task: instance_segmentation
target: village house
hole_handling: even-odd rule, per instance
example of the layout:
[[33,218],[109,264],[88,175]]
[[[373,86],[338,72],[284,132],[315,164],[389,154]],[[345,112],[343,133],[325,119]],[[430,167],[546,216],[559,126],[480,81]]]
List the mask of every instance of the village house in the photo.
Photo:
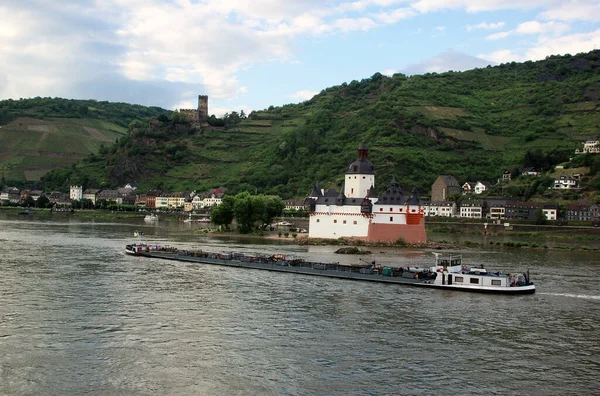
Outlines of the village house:
[[502,175],[501,181],[504,182],[510,182],[512,177],[511,172],[510,170],[505,170]]
[[487,191],[488,191],[491,186],[491,185],[489,182],[485,182],[477,181],[473,190],[473,193],[477,195],[479,195]]
[[434,216],[445,217],[457,217],[457,204],[453,201],[432,201],[423,203],[424,211],[424,215],[428,217]]
[[83,190],[82,186],[77,186],[71,185],[70,188],[69,196],[70,200],[76,200],[81,201],[83,197]]
[[157,194],[155,202],[155,208],[161,210],[165,210],[169,208],[169,197],[170,193],[165,191],[162,191]]
[[486,217],[492,219],[506,219],[506,200],[487,200],[487,213]]
[[169,193],[167,196],[167,207],[172,210],[174,209],[183,208],[185,199],[184,194],[180,192],[172,192],[174,193]]
[[[35,201],[36,201],[43,195],[43,191],[39,190],[33,190],[25,189],[20,191],[20,202],[22,202],[29,197],[30,197]],[[1,197],[0,200],[1,202]]]
[[554,180],[554,189],[574,189],[578,187],[578,181],[575,177],[567,175],[560,175],[559,177]]
[[477,200],[469,200],[461,202],[460,207],[460,218],[484,218],[486,205],[485,201]]
[[70,206],[71,203],[69,198],[67,194],[60,192],[56,191],[52,191],[51,193],[46,195],[46,197],[50,200],[48,201],[56,206]]
[[288,201],[284,201],[285,206],[285,210],[292,211],[297,211],[304,210],[305,206],[306,200],[286,200]]
[[97,194],[101,191],[98,189],[87,189],[83,191],[82,195],[82,199],[90,200],[94,206],[96,204],[96,200]]
[[122,204],[122,200],[121,198],[118,190],[112,190],[108,189],[106,190],[102,190],[97,194],[96,195],[96,200],[97,202],[102,201],[110,202],[118,204]]
[[575,154],[588,153],[597,154],[595,153],[600,153],[600,143],[597,137],[594,139],[588,139],[584,144],[583,150],[581,151],[578,149],[575,150]]
[[567,221],[594,221],[600,219],[600,205],[596,204],[572,203],[567,206],[565,216]]
[[541,172],[537,171],[537,169],[533,167],[529,167],[521,170],[521,175],[524,176],[538,176],[542,173]]
[[147,194],[137,194],[136,197],[134,204],[135,206],[142,207],[147,207],[147,203],[148,199]]
[[515,219],[536,220],[536,212],[541,209],[547,220],[557,220],[558,216],[558,205],[550,203],[528,202],[520,202],[510,201],[506,203],[506,219]]
[[440,175],[432,185],[431,201],[445,201],[454,194],[461,194],[461,187],[458,182],[453,176],[449,175]]
[[461,187],[463,196],[464,195],[468,195],[473,194],[474,189],[476,184],[476,182],[465,182]]

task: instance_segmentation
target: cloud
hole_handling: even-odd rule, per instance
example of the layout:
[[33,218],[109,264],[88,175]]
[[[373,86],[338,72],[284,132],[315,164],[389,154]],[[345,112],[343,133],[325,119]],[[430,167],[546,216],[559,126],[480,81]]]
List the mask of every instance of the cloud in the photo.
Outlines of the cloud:
[[462,71],[480,67],[485,67],[491,63],[491,62],[462,53],[455,51],[447,51],[434,57],[424,60],[419,63],[410,65],[400,71],[408,75],[445,72],[450,70],[457,71]]
[[[487,36],[490,40],[519,35],[534,35],[537,43],[529,48],[509,48],[490,53],[486,60],[537,57],[552,50],[561,51],[589,50],[600,41],[586,33],[566,35],[573,21],[600,21],[600,6],[597,0],[385,0],[305,0],[301,1],[267,0],[61,0],[59,8],[51,0],[5,0],[0,3],[0,60],[0,97],[57,96],[123,101],[171,108],[183,102],[194,102],[198,93],[207,94],[222,104],[245,99],[250,84],[242,80],[244,71],[269,62],[282,64],[298,62],[300,41],[317,38],[323,41],[330,36],[356,34],[415,19],[421,27],[407,26],[407,36],[435,29],[446,34],[442,26],[426,25],[426,14],[441,10],[461,10],[472,13],[502,10],[528,10],[537,14],[537,20],[523,23],[513,29]],[[481,65],[461,55],[445,63],[437,62],[435,57],[414,66],[418,72],[460,70]],[[467,30],[488,30],[504,28],[504,22],[482,22],[467,26]],[[566,48],[569,39],[575,40],[571,49]]]
[[401,20],[411,18],[417,15],[415,11],[409,8],[401,8],[393,10],[379,13],[374,15],[375,18],[386,24],[392,24],[396,23]]
[[562,1],[555,4],[549,9],[541,13],[540,16],[545,19],[568,21],[577,21],[575,20],[599,22],[600,20],[600,3],[596,0],[573,0],[569,1]]
[[467,25],[466,27],[467,31],[470,31],[478,29],[483,29],[487,30],[498,29],[504,26],[506,22],[502,22],[492,23],[483,22],[476,25]]
[[589,52],[595,48],[596,43],[600,42],[600,29],[586,33],[578,33],[557,37],[549,35],[541,35],[535,44],[529,48],[519,50],[505,49],[496,51],[486,54],[481,54],[476,57],[483,59],[487,59],[499,63],[503,63],[515,61],[536,60],[540,60],[551,55],[560,55],[569,54],[573,55],[584,52]]
[[311,99],[313,97],[319,93],[319,91],[305,90],[301,90],[289,95],[289,97],[297,101],[303,101]]
[[521,61],[521,58],[522,57],[510,50],[498,50],[487,54],[483,54],[477,55],[477,58],[494,62],[500,64],[515,61]]
[[541,23],[538,21],[528,21],[518,25],[516,29],[508,31],[495,33],[487,36],[486,39],[491,40],[495,40],[502,39],[514,34],[526,35],[531,34],[548,34],[559,35],[564,32],[570,30],[570,26],[564,23],[552,21],[545,23]]
[[506,31],[504,32],[500,32],[491,34],[487,36],[486,35],[486,39],[491,40],[497,40],[505,38],[511,35],[515,31]]

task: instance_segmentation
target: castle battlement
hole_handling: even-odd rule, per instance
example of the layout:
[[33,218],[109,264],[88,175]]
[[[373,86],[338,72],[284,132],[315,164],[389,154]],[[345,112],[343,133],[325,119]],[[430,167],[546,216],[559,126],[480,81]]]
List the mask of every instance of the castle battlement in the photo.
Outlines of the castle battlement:
[[208,95],[198,95],[198,109],[179,109],[179,112],[183,114],[187,117],[189,121],[196,124],[200,123],[204,123],[209,119],[208,112]]

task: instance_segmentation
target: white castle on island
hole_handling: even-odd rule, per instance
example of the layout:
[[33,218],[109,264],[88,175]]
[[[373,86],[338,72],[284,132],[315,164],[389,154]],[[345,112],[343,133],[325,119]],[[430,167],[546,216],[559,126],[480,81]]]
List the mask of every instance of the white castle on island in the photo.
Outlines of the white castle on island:
[[333,189],[326,191],[321,190],[316,184],[309,198],[310,217],[309,237],[333,239],[344,237],[363,239],[371,241],[389,241],[394,242],[401,239],[409,243],[427,242],[424,221],[424,208],[417,193],[413,191],[412,196],[404,195],[393,177],[388,189],[381,196],[376,196],[374,191],[375,181],[375,173],[374,166],[368,158],[368,148],[362,143],[358,149],[358,159],[349,166],[345,174],[345,180],[339,193]]

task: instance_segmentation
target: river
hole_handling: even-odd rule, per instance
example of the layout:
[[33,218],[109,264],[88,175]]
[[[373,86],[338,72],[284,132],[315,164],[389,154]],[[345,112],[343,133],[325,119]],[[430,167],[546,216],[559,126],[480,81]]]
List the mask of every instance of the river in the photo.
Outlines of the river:
[[[204,265],[127,256],[122,251],[136,230],[143,231],[145,240],[187,249],[234,250],[293,254],[323,261],[359,262],[358,256],[337,256],[332,246],[300,246],[273,240],[214,237],[202,231],[201,225],[162,221],[150,226],[141,220],[102,222],[61,216],[25,218],[3,214],[0,218],[0,394],[127,394],[238,395],[469,394],[579,395],[597,393],[600,388],[600,278],[598,253],[529,249],[476,249],[463,251],[464,261],[507,272],[529,269],[537,288],[536,294],[525,296],[482,295]],[[429,251],[377,248],[366,260],[390,264],[430,264],[433,256]]]

